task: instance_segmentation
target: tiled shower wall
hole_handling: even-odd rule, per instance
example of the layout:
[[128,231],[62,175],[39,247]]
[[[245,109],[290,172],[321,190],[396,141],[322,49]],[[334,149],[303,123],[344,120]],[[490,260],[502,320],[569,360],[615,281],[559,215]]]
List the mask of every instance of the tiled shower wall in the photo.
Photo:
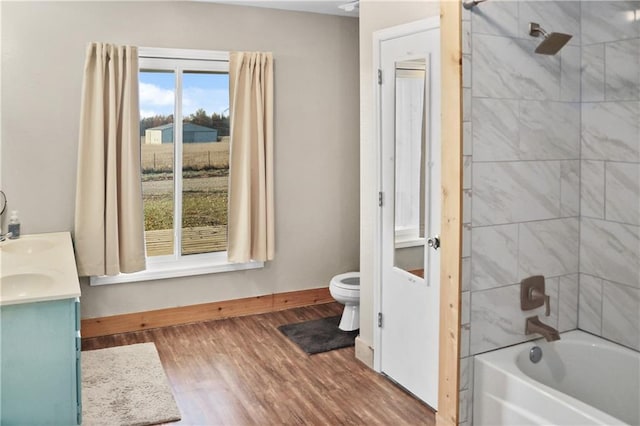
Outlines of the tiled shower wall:
[[[561,331],[582,328],[638,349],[640,320],[640,171],[639,56],[640,2],[505,1],[489,0],[463,13],[463,111],[464,131],[463,278],[461,351],[460,424],[472,423],[473,355],[528,340],[524,334],[525,318],[534,315]],[[542,308],[526,312],[520,311],[519,282],[526,276],[544,274],[551,299],[551,316],[545,317]],[[556,56],[543,56],[532,52],[541,40],[528,35],[528,22],[538,22],[545,30],[573,34],[571,41]]]
[[582,116],[580,268],[579,328],[604,337],[640,351],[640,1],[582,2]]

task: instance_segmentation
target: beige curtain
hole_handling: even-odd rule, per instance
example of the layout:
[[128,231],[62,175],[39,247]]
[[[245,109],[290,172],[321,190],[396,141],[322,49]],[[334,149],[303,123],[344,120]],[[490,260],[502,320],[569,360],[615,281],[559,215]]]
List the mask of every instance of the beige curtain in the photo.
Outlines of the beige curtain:
[[233,52],[230,56],[230,90],[231,132],[229,187],[228,250],[228,257],[230,262],[265,261],[274,259],[274,200],[273,177],[273,61],[271,53],[248,52]]
[[87,48],[85,64],[80,123],[75,216],[75,246],[78,271],[81,276],[110,275],[140,271],[145,268],[144,231],[141,186],[139,118],[138,107],[138,59],[136,47],[111,45],[102,43],[92,43]]

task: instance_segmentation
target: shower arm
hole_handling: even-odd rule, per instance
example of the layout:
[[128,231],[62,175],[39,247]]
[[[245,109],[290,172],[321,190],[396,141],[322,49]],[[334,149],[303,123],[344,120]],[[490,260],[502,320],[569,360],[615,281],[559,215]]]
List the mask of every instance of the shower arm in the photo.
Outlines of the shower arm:
[[480,3],[481,3],[487,0],[467,0],[463,2],[463,7],[468,10],[472,9],[474,7]]
[[531,22],[529,25],[529,35],[536,37],[537,37],[541,35],[546,38],[549,34],[542,28],[541,28],[539,24]]

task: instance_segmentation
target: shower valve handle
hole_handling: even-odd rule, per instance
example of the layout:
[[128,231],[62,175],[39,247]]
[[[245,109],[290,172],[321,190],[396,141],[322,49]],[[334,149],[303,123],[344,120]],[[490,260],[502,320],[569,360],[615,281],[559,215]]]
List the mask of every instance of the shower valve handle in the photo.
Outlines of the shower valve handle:
[[545,316],[550,316],[550,296],[540,292],[536,289],[531,288],[530,293],[530,297],[532,300],[535,299],[544,298],[545,312]]
[[545,316],[550,316],[550,296],[545,293],[545,283],[544,276],[539,275],[526,278],[521,281],[521,295],[520,293],[521,310],[525,311],[538,308],[545,305]]
[[550,296],[548,295],[544,295],[545,301],[545,316],[550,316]]

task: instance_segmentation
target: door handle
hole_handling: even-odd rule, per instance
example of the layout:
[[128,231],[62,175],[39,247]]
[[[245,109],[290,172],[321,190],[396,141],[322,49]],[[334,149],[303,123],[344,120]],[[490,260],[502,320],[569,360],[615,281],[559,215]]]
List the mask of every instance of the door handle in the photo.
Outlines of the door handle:
[[440,240],[438,235],[437,235],[433,237],[432,237],[427,240],[427,245],[435,250],[437,250],[440,246]]

